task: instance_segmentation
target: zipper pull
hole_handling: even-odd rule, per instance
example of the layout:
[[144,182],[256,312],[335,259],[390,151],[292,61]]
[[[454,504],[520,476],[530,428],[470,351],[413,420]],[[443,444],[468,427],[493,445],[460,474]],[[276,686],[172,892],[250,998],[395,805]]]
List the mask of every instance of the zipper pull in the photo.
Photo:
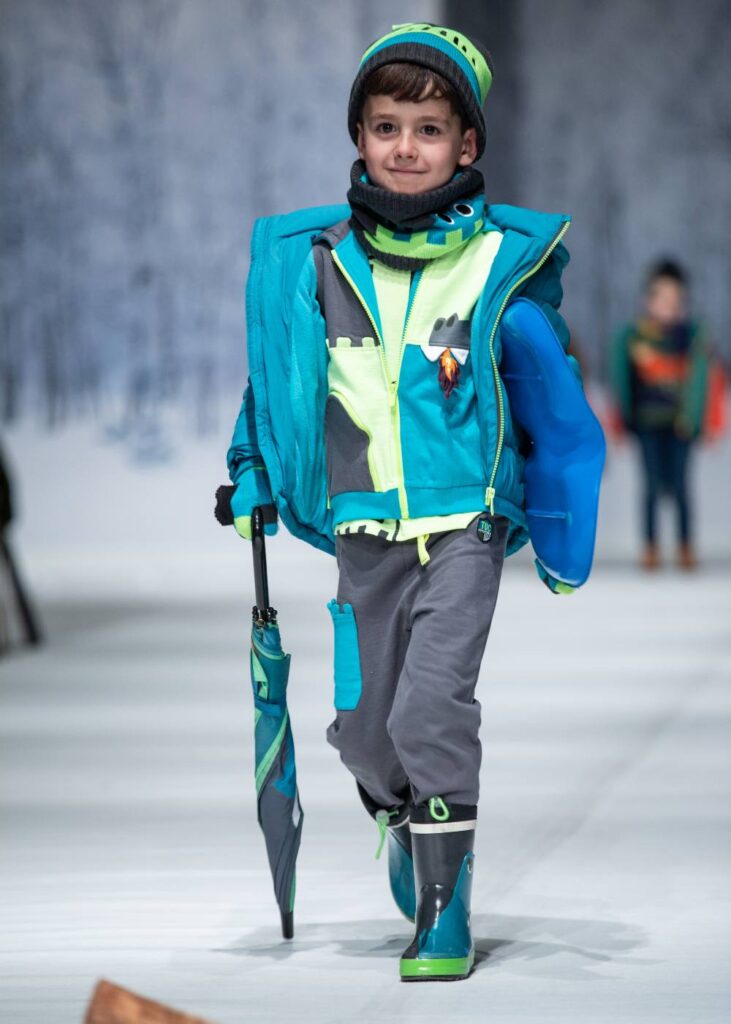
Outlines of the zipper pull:
[[485,501],[488,506],[490,510],[490,514],[494,516],[495,514],[494,509],[495,487],[487,487],[485,495]]
[[398,381],[391,381],[389,384],[389,403],[390,407],[394,406],[396,402],[396,397],[398,385]]

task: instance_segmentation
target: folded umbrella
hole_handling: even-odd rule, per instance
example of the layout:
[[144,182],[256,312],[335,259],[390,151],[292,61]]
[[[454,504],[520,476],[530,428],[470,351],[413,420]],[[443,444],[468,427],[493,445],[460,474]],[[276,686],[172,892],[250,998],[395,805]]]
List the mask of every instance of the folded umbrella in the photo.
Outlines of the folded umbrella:
[[[292,938],[294,933],[293,913],[296,883],[296,860],[301,838],[303,815],[296,781],[295,748],[286,698],[291,656],[283,652],[276,610],[270,605],[269,597],[264,534],[264,509],[259,506],[252,511],[252,539],[256,600],[252,613],[250,664],[255,710],[255,780],[257,796],[257,818],[263,832],[277,901],[280,911],[283,938]],[[218,489],[216,516],[225,526],[233,522],[229,505],[232,488],[224,486]]]

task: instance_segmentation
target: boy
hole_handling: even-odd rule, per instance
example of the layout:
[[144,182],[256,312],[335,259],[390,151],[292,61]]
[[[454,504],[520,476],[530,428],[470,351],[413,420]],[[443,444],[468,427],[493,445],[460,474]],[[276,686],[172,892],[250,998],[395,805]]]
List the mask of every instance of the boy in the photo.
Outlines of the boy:
[[615,335],[611,364],[613,383],[623,427],[636,434],[640,445],[644,474],[643,519],[644,548],[640,565],[647,570],[655,570],[660,564],[656,524],[657,501],[662,491],[667,491],[677,507],[677,560],[680,567],[689,570],[696,567],[697,561],[692,538],[692,520],[687,488],[688,462],[692,443],[701,435],[706,402],[709,356],[707,338],[700,324],[688,317],[688,276],[674,260],[663,259],[650,268],[646,279],[643,314],[636,322],[624,325]]
[[[380,829],[379,853],[387,835],[391,889],[401,911],[417,924],[414,939],[400,959],[400,977],[406,981],[467,978],[474,960],[469,910],[480,763],[480,702],[473,696],[498,592],[503,559],[527,542],[521,441],[499,373],[501,314],[518,292],[541,306],[566,349],[569,334],[557,310],[561,298],[560,273],[569,256],[560,241],[570,218],[485,202],[482,174],[472,165],[486,146],[482,106],[492,82],[492,59],[483,47],[452,29],[421,23],[396,26],[365,51],[350,93],[348,129],[358,151],[345,206],[316,208],[256,222],[247,295],[250,377],[228,455],[236,528],[249,538],[252,507],[274,501],[289,531],[338,557],[338,595],[328,604],[335,632],[335,716],[326,736],[356,779],[358,794]],[[571,590],[544,573],[540,574],[553,593]]]

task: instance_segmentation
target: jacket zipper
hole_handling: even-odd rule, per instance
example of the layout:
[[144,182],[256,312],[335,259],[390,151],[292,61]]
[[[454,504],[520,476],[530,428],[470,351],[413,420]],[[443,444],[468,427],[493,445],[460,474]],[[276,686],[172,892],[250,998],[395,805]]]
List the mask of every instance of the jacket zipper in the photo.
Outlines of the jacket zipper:
[[389,398],[392,416],[393,431],[397,450],[397,459],[398,487],[401,517],[405,520],[409,518],[408,502],[403,471],[403,460],[400,430],[400,409],[397,395],[398,387],[405,348],[405,340],[416,297],[421,280],[421,275],[416,283],[410,302],[402,331],[399,357],[396,376],[396,380],[390,382],[389,389]]
[[515,289],[537,271],[546,261],[570,225],[571,221],[566,221],[558,233],[547,248],[538,262],[513,285],[504,297],[493,325],[489,341],[489,349],[491,360],[499,414],[499,430],[495,456],[489,483],[485,495],[485,502],[489,507],[491,515],[494,515],[495,481],[504,441],[504,407],[498,367],[494,351],[494,340],[501,317]]
[[[332,248],[331,252],[333,260],[354,292],[365,312],[379,342],[379,348],[380,360],[388,393],[391,417],[392,433],[396,446],[398,487],[400,514],[402,518],[409,518],[408,505],[404,479],[403,474],[399,411],[397,396],[398,381],[403,353],[403,340],[408,322],[411,314],[411,309],[402,334],[402,344],[398,369],[397,378],[393,383],[390,379],[386,362],[383,339],[367,304],[352,278],[345,269],[337,253]],[[418,287],[417,283],[414,296]]]

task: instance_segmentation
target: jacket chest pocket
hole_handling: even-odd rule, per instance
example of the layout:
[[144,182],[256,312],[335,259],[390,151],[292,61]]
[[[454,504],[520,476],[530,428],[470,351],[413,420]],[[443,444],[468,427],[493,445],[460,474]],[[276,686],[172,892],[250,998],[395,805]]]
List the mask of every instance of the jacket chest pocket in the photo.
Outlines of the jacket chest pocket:
[[359,419],[343,394],[331,390],[327,397],[325,408],[325,430],[327,486],[329,496],[351,491],[364,491],[373,492],[379,488],[372,456],[372,437],[365,425]]
[[433,325],[428,339],[421,344],[422,351],[430,362],[436,362],[448,348],[459,365],[464,365],[469,357],[470,349],[471,319],[460,319],[457,313],[452,313],[449,317],[438,317]]

